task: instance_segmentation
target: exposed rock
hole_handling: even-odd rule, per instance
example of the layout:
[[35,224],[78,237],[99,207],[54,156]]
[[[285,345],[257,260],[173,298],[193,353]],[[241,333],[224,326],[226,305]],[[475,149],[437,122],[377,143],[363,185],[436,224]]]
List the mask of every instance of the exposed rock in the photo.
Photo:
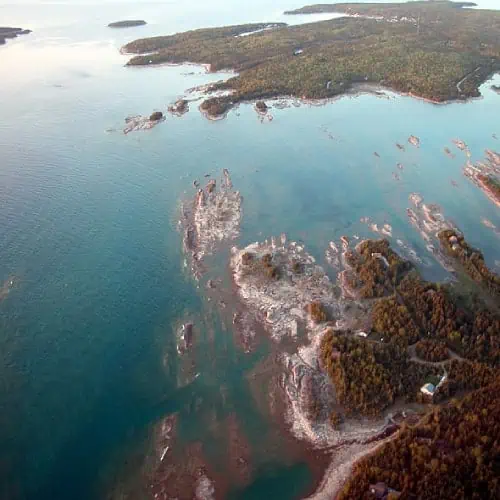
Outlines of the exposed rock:
[[144,130],[148,130],[153,128],[157,125],[165,120],[164,115],[160,112],[155,112],[148,117],[140,115],[134,116],[130,116],[125,119],[126,126],[123,130],[124,134],[127,134],[134,131]]
[[438,240],[438,234],[447,229],[456,229],[453,223],[445,218],[440,207],[435,204],[427,204],[423,203],[423,197],[415,193],[409,196],[410,201],[414,204],[414,208],[407,208],[407,215],[411,224],[415,227],[426,244],[426,248],[445,269],[450,272],[455,271],[450,260],[442,250]]
[[[322,303],[321,309],[325,308],[330,311],[332,316],[337,317],[338,302],[333,285],[321,267],[316,265],[313,257],[306,252],[303,247],[294,242],[287,244],[283,238],[279,244],[273,237],[270,242],[252,244],[241,250],[232,249],[231,267],[239,296],[248,308],[258,313],[263,319],[264,326],[274,340],[279,341],[286,337],[297,338],[299,323],[303,324],[307,322],[311,303]],[[300,263],[302,272],[298,274],[293,270],[296,263]]]
[[190,322],[183,324],[179,330],[178,335],[178,345],[177,349],[180,355],[182,354],[191,348],[193,341],[194,332],[193,331],[194,325]]
[[235,239],[239,234],[241,215],[242,198],[239,192],[234,190],[228,170],[224,169],[223,176],[218,187],[215,180],[210,180],[204,189],[199,189],[194,199],[184,203],[182,207],[182,215],[180,224],[184,232],[184,249],[191,257],[192,272],[198,279],[202,272],[204,258],[220,248],[223,243]]
[[267,113],[268,109],[268,108],[267,104],[263,101],[258,101],[255,103],[255,107],[258,113],[263,114]]
[[189,111],[189,107],[188,102],[186,99],[180,99],[168,107],[168,111],[173,115],[177,116],[181,116],[188,112]]
[[419,146],[420,148],[420,139],[416,136],[412,135],[408,138],[408,142],[414,146],[418,148]]

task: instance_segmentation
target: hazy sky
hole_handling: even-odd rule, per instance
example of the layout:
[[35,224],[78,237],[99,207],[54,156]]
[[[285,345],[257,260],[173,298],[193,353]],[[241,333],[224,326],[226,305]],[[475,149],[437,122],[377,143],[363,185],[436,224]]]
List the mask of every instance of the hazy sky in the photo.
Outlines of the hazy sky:
[[[0,0],[0,6],[26,4],[70,4],[89,5],[107,3],[124,3],[140,5],[141,3],[146,4],[158,3],[164,5],[170,3],[178,3],[181,1],[186,1],[191,4],[199,2],[200,4],[206,2],[206,0],[115,0]],[[318,0],[284,0],[272,1],[268,2],[271,9],[283,5],[288,5],[292,7],[298,5],[305,5],[319,3]],[[481,8],[500,9],[500,0],[471,0],[478,4]],[[234,4],[236,6],[242,2],[247,3],[248,0],[218,0],[214,3]],[[383,3],[388,0],[352,0],[354,2],[372,2]],[[333,1],[323,0],[323,3],[340,3]]]

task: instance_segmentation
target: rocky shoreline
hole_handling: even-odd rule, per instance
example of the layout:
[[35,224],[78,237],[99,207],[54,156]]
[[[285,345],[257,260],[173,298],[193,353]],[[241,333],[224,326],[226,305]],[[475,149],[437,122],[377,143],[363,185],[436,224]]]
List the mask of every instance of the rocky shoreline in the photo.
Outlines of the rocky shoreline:
[[[260,337],[269,341],[269,353],[247,377],[258,411],[276,423],[280,431],[274,446],[283,453],[309,463],[315,481],[308,498],[321,500],[334,497],[342,491],[351,473],[362,461],[399,436],[402,423],[413,426],[428,409],[430,404],[449,397],[462,387],[454,363],[473,365],[459,354],[436,364],[416,357],[413,336],[409,347],[396,326],[405,318],[406,305],[440,295],[428,308],[444,302],[444,309],[455,307],[439,285],[425,282],[418,276],[413,264],[393,251],[387,241],[362,240],[345,236],[338,241],[331,241],[325,252],[325,263],[332,267],[328,274],[300,242],[288,241],[285,235],[246,245],[228,247],[240,234],[243,198],[234,187],[228,171],[224,170],[220,182],[210,178],[203,187],[195,180],[196,194],[182,203],[179,227],[182,232],[186,267],[209,303],[214,304],[225,325],[224,331],[233,335],[245,356],[254,353]],[[210,412],[208,426],[214,439],[227,439],[226,453],[222,453],[215,462],[209,458],[205,444],[200,441],[176,444],[175,425],[179,417],[170,415],[159,424],[156,440],[155,464],[149,477],[149,487],[155,498],[223,498],[235,488],[244,488],[252,484],[256,465],[255,448],[268,445],[265,440],[252,448],[239,416],[232,414],[220,420]],[[407,214],[431,253],[450,272],[455,273],[454,263],[439,238],[443,231],[459,231],[444,216],[439,206],[425,203],[422,196],[412,193]],[[194,351],[200,331],[189,317],[176,327],[178,380],[183,388],[198,382]],[[377,381],[389,376],[394,388],[387,399],[379,398],[391,387],[383,384],[373,395],[356,377],[371,376],[369,370],[375,370]],[[227,249],[229,277],[212,275],[213,259]],[[423,384],[437,378],[440,382],[435,402],[425,400],[419,390]],[[434,322],[437,315],[416,310],[420,326],[437,335]],[[367,217],[364,222],[373,230],[394,239],[392,226],[386,221],[379,226]],[[417,264],[423,263],[415,251],[401,240],[397,240],[399,250]],[[355,371],[349,371],[349,360],[358,349],[363,353]],[[407,318],[408,335],[421,335],[411,319]],[[420,147],[420,138],[411,135],[407,141],[414,147]],[[467,144],[456,139],[457,148],[467,153]],[[388,323],[382,323],[384,308],[390,311]],[[349,390],[339,385],[340,369]],[[353,399],[348,394],[357,392],[367,401]],[[484,324],[494,321],[493,316],[483,315]],[[491,151],[488,156],[493,163],[499,158]],[[390,354],[391,364],[387,366],[382,359]],[[346,351],[337,350],[342,343],[348,347]],[[256,111],[267,113],[267,104]],[[473,323],[465,323],[473,332]],[[220,470],[231,471],[221,476]]]
[[[480,161],[473,163],[468,159],[466,165],[463,170],[465,176],[471,180],[476,186],[480,188],[483,192],[496,206],[500,207],[500,154],[490,150],[486,150],[486,156],[484,161]],[[470,153],[466,147],[465,150],[468,157],[470,159]]]

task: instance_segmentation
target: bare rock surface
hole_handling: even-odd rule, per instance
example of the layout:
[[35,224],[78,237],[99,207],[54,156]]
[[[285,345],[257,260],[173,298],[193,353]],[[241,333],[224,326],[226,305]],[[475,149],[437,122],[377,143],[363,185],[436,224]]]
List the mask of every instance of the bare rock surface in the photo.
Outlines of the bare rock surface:
[[199,278],[203,269],[203,261],[205,257],[212,254],[226,242],[233,240],[239,236],[242,205],[242,198],[239,191],[235,191],[228,171],[224,169],[222,179],[219,184],[213,179],[209,181],[205,187],[199,189],[194,199],[183,203],[180,225],[184,233],[184,249],[191,259],[191,269],[195,277]]

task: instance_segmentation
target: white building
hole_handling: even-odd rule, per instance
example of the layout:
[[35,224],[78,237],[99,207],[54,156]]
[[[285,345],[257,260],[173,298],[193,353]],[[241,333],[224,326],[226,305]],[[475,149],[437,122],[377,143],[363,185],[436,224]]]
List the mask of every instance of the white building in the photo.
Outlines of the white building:
[[422,393],[427,396],[433,397],[436,390],[436,388],[432,383],[428,383],[423,386],[422,386],[420,390],[421,392]]

